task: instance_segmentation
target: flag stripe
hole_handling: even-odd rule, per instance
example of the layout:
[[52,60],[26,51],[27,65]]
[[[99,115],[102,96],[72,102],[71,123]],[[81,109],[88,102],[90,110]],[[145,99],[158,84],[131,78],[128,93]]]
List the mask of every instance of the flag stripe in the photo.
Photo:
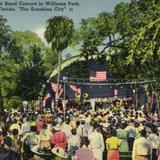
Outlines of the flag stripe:
[[58,93],[58,98],[60,98],[62,94],[64,89],[62,88],[61,87],[59,94]]
[[74,85],[69,85],[69,86],[72,91],[80,93],[81,91],[82,90]]
[[48,93],[44,96],[43,103],[43,107],[47,106],[46,105],[46,103],[47,99],[51,97],[51,95],[52,94]]
[[117,96],[118,94],[118,90],[116,89],[114,89],[114,96]]
[[51,82],[51,87],[54,92],[57,92],[57,84]]
[[47,93],[44,98],[44,100],[46,100],[51,97],[51,94],[49,93]]

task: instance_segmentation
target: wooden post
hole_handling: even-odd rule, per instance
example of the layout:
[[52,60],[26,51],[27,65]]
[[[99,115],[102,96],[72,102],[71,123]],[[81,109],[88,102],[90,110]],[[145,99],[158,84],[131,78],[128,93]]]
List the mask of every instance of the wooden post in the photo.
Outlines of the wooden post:
[[138,89],[136,85],[135,87],[135,110],[139,109],[138,108]]
[[160,98],[159,93],[155,92],[157,101],[157,106],[158,116],[160,119]]

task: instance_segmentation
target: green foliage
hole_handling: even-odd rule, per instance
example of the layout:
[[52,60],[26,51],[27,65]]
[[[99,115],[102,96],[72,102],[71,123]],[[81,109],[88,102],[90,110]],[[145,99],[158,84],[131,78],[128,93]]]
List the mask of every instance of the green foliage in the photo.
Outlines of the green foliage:
[[3,112],[3,106],[4,108],[3,102],[3,98],[11,95],[13,92],[16,86],[17,76],[16,70],[16,66],[13,59],[12,58],[12,51],[11,46],[14,47],[14,41],[12,36],[12,32],[10,28],[7,24],[7,20],[1,16],[0,17],[0,111]]
[[114,29],[114,20],[109,13],[101,13],[98,18],[99,19],[94,18],[82,19],[80,26],[80,27],[76,32],[74,35],[73,43],[81,44],[81,53],[82,55],[86,60],[93,59],[95,55],[99,57],[101,57],[101,53],[99,49],[99,46],[103,46],[103,43],[107,37],[108,36],[114,32],[112,32]]
[[[46,48],[43,42],[39,39],[37,35],[29,31],[23,32],[12,32],[10,28],[7,24],[7,20],[0,15],[0,105],[1,107],[4,99],[5,106],[12,103],[6,99],[12,99],[13,96],[17,96],[21,98],[30,100],[38,98],[38,93],[43,83],[46,79],[50,69],[57,63],[58,56],[59,54],[59,64],[58,73],[60,76],[60,67],[62,52],[65,49],[70,45],[76,46],[80,46],[81,55],[87,60],[94,59],[103,59],[103,64],[106,59],[110,69],[115,77],[138,80],[143,79],[159,79],[160,73],[160,5],[160,1],[156,0],[133,0],[129,3],[120,3],[117,5],[112,13],[103,12],[99,14],[97,18],[82,19],[80,26],[75,33],[73,21],[67,17],[61,16],[56,16],[48,20],[45,35],[47,42],[51,44],[52,48]],[[78,77],[86,78],[88,75],[87,62],[78,62],[72,64],[67,70],[68,77],[75,78],[80,78]]]
[[112,13],[103,12],[99,14],[97,18],[89,18],[81,21],[79,29],[76,32],[74,40],[74,44],[76,43],[81,45],[81,49],[82,55],[86,60],[95,58],[105,54],[107,55],[107,62],[111,71],[114,75],[114,76],[119,78],[139,80],[142,79],[149,79],[154,78],[159,76],[160,61],[159,58],[160,55],[159,32],[160,1],[154,0],[133,0],[129,3],[120,3],[117,5]]
[[45,50],[43,50],[43,54],[42,58],[43,64],[42,64],[44,68],[45,72],[45,76],[49,76],[50,73],[54,65],[55,66],[57,63],[58,57],[58,53],[55,51],[53,50],[52,52],[51,48],[45,48]]
[[48,43],[51,43],[52,47],[53,50],[62,51],[66,48],[67,48],[70,43],[71,43],[71,39],[74,31],[73,21],[67,17],[63,16],[56,16],[54,17],[49,19],[47,22],[48,23],[45,34],[45,37]]
[[116,29],[119,34],[120,38],[116,43],[119,44],[119,48],[115,47],[109,48],[110,58],[108,62],[110,66],[111,71],[117,76],[121,78],[123,76],[124,78],[137,80],[144,79],[153,79],[159,75],[159,50],[159,19],[160,3],[154,0],[146,1],[140,0],[142,1],[132,1],[132,3],[127,4],[121,3],[117,5],[114,11],[114,14],[117,20],[117,29]]
[[22,105],[22,101],[20,97],[16,96],[11,97],[10,99],[6,98],[4,98],[4,107],[7,109],[11,109],[12,108],[16,109],[20,107]]
[[7,20],[2,16],[0,16],[0,55],[2,50],[7,52],[11,51],[8,49],[11,47],[9,47],[12,41],[12,32],[10,28],[11,27],[7,25]]
[[18,61],[18,63],[19,63],[30,60],[31,59],[33,55],[32,51],[32,47],[35,45],[39,47],[39,48],[43,50],[45,49],[45,45],[44,44],[36,34],[30,31],[24,31],[26,32],[19,31],[15,31],[17,32],[13,32],[13,36],[15,40],[15,44],[19,51],[18,55],[16,56]]
[[49,61],[46,57],[54,57],[50,49],[45,47],[44,43],[40,40],[36,34],[29,31],[23,32],[18,31],[12,32],[10,28],[7,24],[7,20],[0,16],[0,40],[1,44],[0,49],[0,111],[3,111],[3,107],[7,108],[19,106],[20,99],[29,100],[37,99],[42,83],[46,82],[46,77],[45,73],[51,65],[56,64],[56,55],[53,62]]
[[20,69],[19,71],[19,75],[18,86],[15,93],[16,94],[20,95],[21,98],[25,100],[35,100],[38,98],[38,94],[40,90],[40,88],[45,81],[46,81],[46,77],[44,75],[45,71],[43,67],[43,62],[41,58],[41,50],[39,47],[35,46],[31,47],[33,48],[29,48],[33,51],[29,52],[32,53],[32,57],[27,61],[25,61],[23,65]]
[[74,81],[78,80],[76,81],[80,81],[82,80],[78,78],[80,78],[84,79],[88,78],[89,72],[88,65],[86,61],[77,61],[79,62],[75,62],[70,65],[70,66],[65,68],[65,72],[68,74],[66,76],[70,78],[76,80]]
[[62,51],[67,48],[70,43],[73,36],[74,31],[74,27],[73,20],[68,18],[69,17],[61,16],[56,16],[52,18],[50,18],[47,22],[48,24],[45,33],[45,37],[48,43],[51,43],[52,49],[54,52],[55,50],[57,54],[58,52],[58,68],[57,85],[58,90],[59,88],[59,83],[60,79],[61,67]]
[[13,33],[13,36],[16,42],[16,47],[19,49],[20,53],[16,61],[17,66],[18,66],[17,70],[18,76],[17,86],[14,92],[14,95],[18,95],[19,96],[24,100],[30,100],[37,99],[43,83],[45,83],[47,76],[46,72],[48,72],[49,68],[57,63],[57,56],[55,56],[55,52],[52,52],[50,48],[46,48],[44,44],[36,34],[29,31],[21,32],[18,31]]

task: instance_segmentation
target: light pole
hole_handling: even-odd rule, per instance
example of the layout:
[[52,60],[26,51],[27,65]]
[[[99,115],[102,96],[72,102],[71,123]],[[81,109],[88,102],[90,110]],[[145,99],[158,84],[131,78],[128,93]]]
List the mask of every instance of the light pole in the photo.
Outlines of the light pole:
[[138,89],[136,85],[134,89],[133,88],[133,92],[135,99],[135,108],[137,111],[138,107]]
[[69,77],[63,77],[64,83],[64,87],[63,85],[64,89],[64,93],[63,98],[65,101],[66,97],[66,85],[68,78]]

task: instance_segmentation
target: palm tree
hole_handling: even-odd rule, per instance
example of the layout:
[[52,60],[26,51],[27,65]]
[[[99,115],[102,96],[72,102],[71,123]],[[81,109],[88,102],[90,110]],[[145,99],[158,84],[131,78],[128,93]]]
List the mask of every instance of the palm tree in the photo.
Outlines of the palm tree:
[[68,47],[68,46],[71,42],[72,37],[74,32],[74,27],[73,20],[68,18],[69,17],[61,16],[55,16],[55,17],[48,19],[47,23],[47,27],[45,33],[45,37],[48,43],[51,43],[52,49],[53,50],[55,51],[56,50],[59,55],[58,56],[58,68],[57,85],[57,92],[59,92],[59,83],[60,79],[61,67],[62,51]]

